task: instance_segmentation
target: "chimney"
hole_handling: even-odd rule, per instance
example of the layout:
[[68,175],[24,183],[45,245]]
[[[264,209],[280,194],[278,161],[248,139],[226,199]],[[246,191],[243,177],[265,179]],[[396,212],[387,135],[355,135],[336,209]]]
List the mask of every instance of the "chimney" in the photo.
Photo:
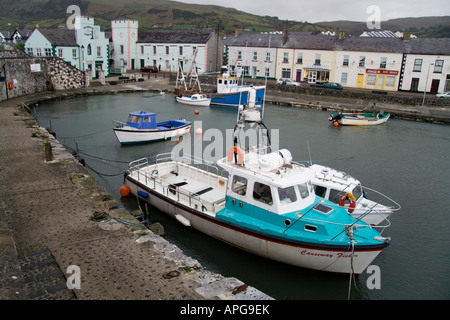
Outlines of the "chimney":
[[345,38],[345,31],[339,31],[338,35],[338,39],[341,40]]
[[242,29],[241,27],[237,27],[235,30],[235,36],[238,36],[240,33],[241,35]]
[[410,40],[411,37],[411,33],[409,32],[404,32],[403,35],[403,40]]

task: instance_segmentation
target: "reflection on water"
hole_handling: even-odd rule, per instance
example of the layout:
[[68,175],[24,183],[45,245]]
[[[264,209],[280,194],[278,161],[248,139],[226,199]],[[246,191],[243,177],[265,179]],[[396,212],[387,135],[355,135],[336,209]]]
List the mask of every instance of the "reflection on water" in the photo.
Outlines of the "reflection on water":
[[[447,207],[450,173],[447,160],[450,155],[450,126],[411,122],[391,119],[385,125],[369,127],[333,127],[328,120],[328,112],[314,110],[266,105],[264,121],[268,129],[278,129],[280,147],[289,149],[297,161],[311,161],[339,169],[361,180],[363,184],[386,194],[402,205],[402,209],[391,218],[392,226],[382,234],[392,238],[391,245],[373,262],[381,269],[381,289],[368,289],[367,283],[371,274],[364,273],[357,278],[350,297],[357,299],[450,299],[450,278],[448,274],[450,262],[450,233],[448,229],[450,217]],[[51,127],[63,144],[79,153],[85,160],[92,173],[107,190],[128,208],[137,209],[136,199],[120,197],[119,190],[128,163],[136,159],[173,151],[180,141],[168,141],[132,146],[121,146],[112,132],[112,120],[125,121],[129,112],[141,110],[157,112],[159,121],[182,118],[192,121],[201,121],[202,130],[217,129],[225,136],[226,131],[234,129],[237,113],[236,108],[216,107],[203,108],[177,104],[172,94],[139,93],[89,97],[46,103],[34,108],[34,114],[42,127]],[[162,222],[166,231],[165,238],[177,245],[187,254],[195,258],[205,267],[226,276],[235,277],[277,299],[347,299],[349,277],[292,267],[254,256],[185,227],[152,208],[150,220]],[[207,146],[213,142],[195,134],[192,129],[191,144],[200,143]]]

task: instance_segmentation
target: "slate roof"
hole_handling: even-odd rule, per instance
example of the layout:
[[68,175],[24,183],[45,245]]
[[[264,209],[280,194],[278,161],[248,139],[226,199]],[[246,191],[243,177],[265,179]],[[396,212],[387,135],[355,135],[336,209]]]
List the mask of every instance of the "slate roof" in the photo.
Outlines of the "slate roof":
[[441,55],[450,55],[450,38],[418,38],[416,39],[412,39],[404,41],[405,53],[414,54],[418,54]]
[[404,52],[403,40],[400,38],[359,37],[350,37],[350,36],[340,40],[337,38],[335,45],[335,50],[340,51],[350,51],[373,52],[400,53]]
[[52,45],[59,46],[78,46],[76,39],[75,30],[71,29],[64,28],[52,29],[40,28],[36,30],[38,30],[42,33],[44,37],[48,39],[51,43]]
[[211,32],[202,31],[180,30],[174,31],[151,31],[140,33],[138,39],[137,43],[186,43],[199,44],[201,43],[206,44],[210,38],[212,34]]
[[283,43],[283,36],[280,34],[241,34],[237,36],[227,36],[223,38],[224,45],[233,46],[246,47],[244,46],[253,47],[264,47],[269,48],[269,40],[270,42],[270,47],[273,48],[281,47]]
[[[293,32],[285,39],[282,34],[271,34],[271,48],[279,48],[302,49],[317,50],[371,52],[400,53],[440,55],[450,55],[450,38],[421,38],[406,40],[401,38],[379,37],[365,37],[349,36],[342,39],[334,36],[299,33]],[[236,36],[230,36],[224,37],[223,41],[225,45],[230,46],[249,47],[269,47],[269,34],[240,34]]]

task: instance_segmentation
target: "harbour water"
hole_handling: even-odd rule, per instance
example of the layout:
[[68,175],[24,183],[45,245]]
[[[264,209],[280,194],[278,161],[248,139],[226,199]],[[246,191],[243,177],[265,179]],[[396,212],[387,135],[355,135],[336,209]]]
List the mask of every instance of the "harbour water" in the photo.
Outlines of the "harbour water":
[[[188,255],[196,259],[206,268],[226,276],[235,277],[279,300],[306,299],[347,299],[349,292],[351,299],[373,300],[450,299],[450,231],[450,216],[446,204],[449,199],[450,175],[448,168],[450,152],[450,126],[391,119],[384,125],[369,127],[333,127],[327,119],[330,112],[277,106],[265,104],[264,122],[269,129],[278,129],[280,147],[289,149],[296,160],[314,162],[341,170],[359,179],[363,185],[382,192],[398,202],[403,208],[391,217],[391,226],[382,234],[392,238],[391,244],[372,264],[378,268],[354,278],[349,289],[350,277],[296,268],[254,256],[185,227],[152,207],[150,220],[159,222],[165,226],[165,238],[179,247]],[[42,127],[51,128],[61,143],[77,152],[85,160],[87,168],[110,193],[128,209],[137,209],[137,201],[131,197],[121,198],[119,191],[128,163],[136,159],[172,151],[180,144],[176,141],[165,141],[133,146],[121,146],[112,132],[113,120],[125,121],[130,111],[146,110],[158,113],[158,121],[182,118],[201,124],[203,130],[216,129],[225,136],[226,131],[235,127],[237,108],[215,107],[203,108],[177,104],[173,95],[147,92],[86,97],[45,103],[33,108],[32,112]],[[193,143],[206,139],[192,132],[190,137]],[[380,287],[373,288],[374,280]],[[199,110],[199,115],[194,114],[194,110]]]

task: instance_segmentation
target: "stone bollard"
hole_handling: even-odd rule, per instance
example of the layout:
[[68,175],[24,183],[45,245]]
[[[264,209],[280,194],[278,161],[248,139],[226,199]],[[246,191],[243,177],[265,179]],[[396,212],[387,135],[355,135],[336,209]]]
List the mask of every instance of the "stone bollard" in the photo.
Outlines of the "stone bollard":
[[54,158],[53,155],[51,143],[48,140],[45,144],[45,152],[46,160],[47,162],[52,161],[53,161]]

